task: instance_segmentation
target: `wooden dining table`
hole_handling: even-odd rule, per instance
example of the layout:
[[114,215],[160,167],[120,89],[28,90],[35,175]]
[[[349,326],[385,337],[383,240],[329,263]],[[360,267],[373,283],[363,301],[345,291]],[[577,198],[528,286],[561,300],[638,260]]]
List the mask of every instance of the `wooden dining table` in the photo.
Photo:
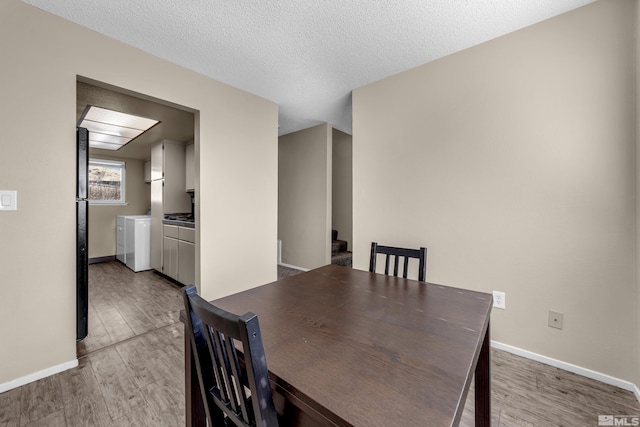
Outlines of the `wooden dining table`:
[[[287,425],[343,426],[455,426],[459,424],[472,381],[475,377],[475,426],[490,426],[490,375],[489,320],[492,302],[490,294],[368,272],[341,266],[328,265],[320,268],[212,301],[217,306],[239,315],[249,311],[258,315],[276,408]],[[187,426],[205,426],[205,414],[188,337],[185,333],[185,393]]]

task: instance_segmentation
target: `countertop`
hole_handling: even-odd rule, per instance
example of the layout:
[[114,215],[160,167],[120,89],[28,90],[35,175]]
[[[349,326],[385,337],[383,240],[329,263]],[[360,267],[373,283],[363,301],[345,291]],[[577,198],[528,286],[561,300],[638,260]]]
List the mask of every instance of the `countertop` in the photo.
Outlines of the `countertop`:
[[195,222],[193,221],[185,221],[177,220],[163,219],[163,224],[172,225],[188,228],[195,228]]

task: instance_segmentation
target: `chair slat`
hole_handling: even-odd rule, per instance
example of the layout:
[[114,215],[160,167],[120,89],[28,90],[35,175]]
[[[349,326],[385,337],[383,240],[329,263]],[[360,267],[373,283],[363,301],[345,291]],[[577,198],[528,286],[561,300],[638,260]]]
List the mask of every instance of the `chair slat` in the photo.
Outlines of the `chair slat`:
[[409,257],[404,257],[403,274],[403,278],[407,278],[408,266],[409,261]]
[[229,358],[225,346],[223,337],[219,332],[214,330],[212,334],[215,342],[214,347],[218,354],[219,368],[222,380],[219,387],[222,392],[223,399],[223,403],[229,407],[235,412],[237,413],[237,406],[235,397],[231,385]]
[[242,376],[242,371],[240,370],[237,356],[234,343],[232,338],[228,337],[225,339],[226,351],[231,367],[230,376],[232,383],[231,391],[233,394],[233,399],[236,403],[236,412],[238,415],[242,414],[242,418],[246,423],[250,422],[245,403],[247,398],[243,385],[245,382]]
[[207,351],[209,352],[210,358],[214,362],[212,368],[216,387],[210,387],[209,390],[216,390],[218,394],[217,398],[223,401],[228,401],[228,398],[224,384],[224,378],[222,372],[218,367],[221,366],[220,357],[217,350],[217,346],[214,336],[213,338],[214,332],[210,328],[205,326],[207,346]]
[[398,271],[399,257],[396,253],[396,255],[394,255],[394,276],[398,277]]

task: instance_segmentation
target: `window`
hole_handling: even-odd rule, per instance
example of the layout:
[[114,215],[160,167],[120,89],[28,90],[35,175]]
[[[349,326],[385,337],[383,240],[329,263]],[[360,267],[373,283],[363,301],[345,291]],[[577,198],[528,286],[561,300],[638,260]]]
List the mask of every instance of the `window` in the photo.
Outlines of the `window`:
[[88,184],[90,204],[125,204],[125,162],[107,160],[89,159],[89,180]]

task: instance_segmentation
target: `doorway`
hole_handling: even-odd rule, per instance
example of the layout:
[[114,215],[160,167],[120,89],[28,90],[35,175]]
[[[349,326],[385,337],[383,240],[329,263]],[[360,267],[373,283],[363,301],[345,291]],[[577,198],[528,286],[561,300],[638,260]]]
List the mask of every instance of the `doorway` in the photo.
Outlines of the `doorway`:
[[[177,287],[156,274],[151,270],[135,273],[116,260],[116,217],[120,215],[142,215],[150,213],[151,193],[150,184],[145,179],[145,165],[150,159],[152,145],[161,140],[170,140],[186,145],[197,142],[195,131],[195,110],[86,78],[78,76],[76,86],[77,122],[89,104],[111,110],[159,120],[160,123],[119,149],[114,151],[89,147],[89,158],[124,162],[126,172],[124,176],[125,203],[103,204],[90,204],[88,212],[88,259],[89,317],[87,338],[78,342],[78,357],[148,331],[172,321],[177,321],[176,303],[181,307],[181,301],[176,300]],[[168,294],[158,293],[163,288]],[[108,324],[115,328],[104,328]],[[153,298],[157,299],[158,304],[154,303]]]

